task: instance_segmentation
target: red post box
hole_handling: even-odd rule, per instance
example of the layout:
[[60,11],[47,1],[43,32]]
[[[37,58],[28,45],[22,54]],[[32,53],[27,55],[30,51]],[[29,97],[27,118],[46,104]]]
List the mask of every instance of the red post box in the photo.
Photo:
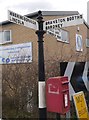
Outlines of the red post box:
[[52,112],[63,114],[64,114],[69,111],[70,107],[69,92],[69,84],[68,77],[64,77],[66,76],[62,77],[55,77],[49,78],[46,82],[46,99],[47,111]]

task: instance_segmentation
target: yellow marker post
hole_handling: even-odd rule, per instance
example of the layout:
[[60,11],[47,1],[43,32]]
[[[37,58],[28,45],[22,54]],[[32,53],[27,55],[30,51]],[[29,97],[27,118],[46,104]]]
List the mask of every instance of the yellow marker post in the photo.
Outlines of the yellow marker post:
[[73,95],[73,98],[76,110],[77,114],[77,116],[80,120],[84,118],[87,120],[89,120],[89,115],[86,102],[85,99],[85,97],[83,91],[76,93]]

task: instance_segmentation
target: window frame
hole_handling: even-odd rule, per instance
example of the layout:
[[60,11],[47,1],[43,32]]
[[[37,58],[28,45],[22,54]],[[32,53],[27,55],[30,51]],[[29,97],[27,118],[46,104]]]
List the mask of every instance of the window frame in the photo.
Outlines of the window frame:
[[[79,52],[83,52],[83,38],[81,34],[77,34],[76,32],[76,51]],[[77,39],[80,38],[79,40]]]
[[86,47],[89,48],[89,44],[88,46],[89,43],[88,40],[89,42],[89,38],[86,38]]
[[[57,39],[57,41],[65,43],[68,43],[69,44],[70,37],[69,36],[69,31],[68,31],[64,29],[60,29],[61,34],[61,38],[59,39]],[[62,31],[67,32],[68,36],[68,40],[64,40],[62,37]]]
[[[0,46],[2,44],[11,43],[12,41],[12,31],[10,30],[5,30],[1,31],[0,32],[2,32],[2,41],[0,42]],[[5,32],[6,32],[9,31],[10,33],[10,40],[8,41],[5,40]]]

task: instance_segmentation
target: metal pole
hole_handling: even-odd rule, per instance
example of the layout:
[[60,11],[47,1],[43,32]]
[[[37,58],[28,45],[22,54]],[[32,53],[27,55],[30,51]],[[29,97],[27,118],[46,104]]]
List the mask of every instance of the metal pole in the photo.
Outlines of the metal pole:
[[39,81],[38,84],[38,88],[39,98],[38,96],[39,100],[39,120],[46,120],[47,118],[46,108],[45,93],[45,75],[44,60],[44,53],[43,44],[44,40],[43,42],[43,36],[45,33],[45,31],[43,29],[43,24],[44,20],[43,22],[42,18],[43,20],[42,13],[41,11],[38,11],[38,18],[37,16],[38,22],[38,27],[39,27],[37,31],[36,32],[36,33],[38,37],[38,77]]

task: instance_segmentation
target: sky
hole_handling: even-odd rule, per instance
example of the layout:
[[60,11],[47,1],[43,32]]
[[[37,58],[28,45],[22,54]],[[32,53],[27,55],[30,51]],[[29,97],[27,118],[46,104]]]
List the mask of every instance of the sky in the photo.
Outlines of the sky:
[[19,14],[24,15],[39,11],[39,10],[44,11],[77,11],[81,14],[83,14],[85,20],[87,21],[87,4],[88,0],[0,0],[0,22],[8,20],[7,17],[8,19],[7,15],[8,17],[8,12],[6,11],[10,10]]

